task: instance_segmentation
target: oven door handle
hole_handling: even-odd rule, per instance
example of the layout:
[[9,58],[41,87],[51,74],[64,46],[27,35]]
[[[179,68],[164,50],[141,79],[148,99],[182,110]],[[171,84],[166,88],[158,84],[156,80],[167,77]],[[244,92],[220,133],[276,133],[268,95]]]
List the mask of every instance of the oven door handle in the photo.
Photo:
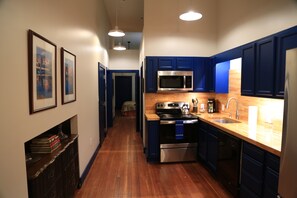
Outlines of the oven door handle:
[[[160,120],[160,125],[172,124],[176,124],[176,121],[174,120]],[[198,122],[198,119],[195,119],[191,120],[183,120],[183,124],[193,124]]]

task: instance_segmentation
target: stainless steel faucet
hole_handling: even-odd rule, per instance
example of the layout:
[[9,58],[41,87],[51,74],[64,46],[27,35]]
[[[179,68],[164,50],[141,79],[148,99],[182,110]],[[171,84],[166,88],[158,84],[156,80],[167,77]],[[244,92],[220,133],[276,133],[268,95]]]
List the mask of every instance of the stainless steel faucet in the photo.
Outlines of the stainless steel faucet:
[[239,119],[238,105],[238,99],[237,99],[234,97],[230,97],[227,102],[226,107],[227,110],[229,108],[229,104],[232,99],[234,99],[236,102],[236,115],[235,115],[237,120],[238,119]]

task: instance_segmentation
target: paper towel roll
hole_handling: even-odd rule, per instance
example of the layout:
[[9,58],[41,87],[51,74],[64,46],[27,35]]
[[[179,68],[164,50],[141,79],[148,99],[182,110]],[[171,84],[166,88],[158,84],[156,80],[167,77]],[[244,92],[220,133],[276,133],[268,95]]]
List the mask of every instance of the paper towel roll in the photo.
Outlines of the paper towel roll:
[[258,107],[256,106],[248,106],[248,125],[253,127],[257,126],[257,119]]

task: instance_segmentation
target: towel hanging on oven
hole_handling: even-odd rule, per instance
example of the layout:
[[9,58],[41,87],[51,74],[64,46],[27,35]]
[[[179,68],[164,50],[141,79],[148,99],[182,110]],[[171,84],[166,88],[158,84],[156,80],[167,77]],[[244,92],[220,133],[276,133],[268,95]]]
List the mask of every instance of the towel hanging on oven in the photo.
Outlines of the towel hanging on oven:
[[176,120],[175,123],[175,136],[176,140],[180,140],[184,139],[184,129],[183,120]]

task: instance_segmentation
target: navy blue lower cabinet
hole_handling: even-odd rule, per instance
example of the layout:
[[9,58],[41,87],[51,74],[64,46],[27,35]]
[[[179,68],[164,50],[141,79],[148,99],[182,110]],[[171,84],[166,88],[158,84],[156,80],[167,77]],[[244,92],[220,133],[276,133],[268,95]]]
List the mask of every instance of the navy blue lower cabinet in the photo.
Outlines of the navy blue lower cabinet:
[[148,142],[147,147],[147,161],[152,162],[159,162],[160,160],[160,152],[159,133],[159,121],[150,121],[146,120],[146,124],[147,142]]
[[205,163],[208,168],[212,171],[212,173],[216,174],[217,169],[218,151],[218,138],[217,134],[218,132],[216,128],[211,126],[204,122],[200,121],[199,121],[198,142],[198,157],[201,161]]
[[207,133],[206,129],[202,128],[200,124],[200,127],[198,133],[198,158],[205,162],[206,162],[207,158]]
[[272,154],[257,147],[246,142],[243,143],[242,163],[241,176],[240,197],[260,197],[269,198],[276,197],[278,188],[279,168],[280,161],[279,157]]
[[207,141],[207,163],[211,170],[212,170],[215,174],[217,169],[218,151],[218,142],[217,131],[213,128],[210,127],[208,132]]

